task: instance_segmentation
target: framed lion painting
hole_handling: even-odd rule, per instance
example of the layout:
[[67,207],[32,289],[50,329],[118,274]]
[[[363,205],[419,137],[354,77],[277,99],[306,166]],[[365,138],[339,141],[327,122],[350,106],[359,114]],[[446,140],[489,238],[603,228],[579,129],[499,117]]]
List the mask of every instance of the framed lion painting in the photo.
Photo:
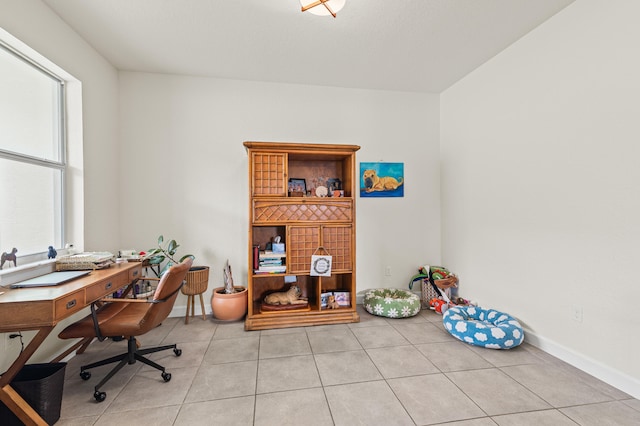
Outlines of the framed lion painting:
[[360,197],[404,197],[404,163],[363,162],[360,162]]

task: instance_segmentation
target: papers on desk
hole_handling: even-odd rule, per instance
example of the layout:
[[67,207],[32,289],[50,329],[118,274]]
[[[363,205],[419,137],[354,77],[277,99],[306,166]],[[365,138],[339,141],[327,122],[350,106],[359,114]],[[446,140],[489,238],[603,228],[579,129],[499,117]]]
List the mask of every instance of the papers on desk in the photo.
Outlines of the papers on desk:
[[91,270],[108,268],[112,264],[114,263],[115,256],[109,252],[84,252],[86,253],[81,253],[59,257],[56,261],[56,271],[73,270]]

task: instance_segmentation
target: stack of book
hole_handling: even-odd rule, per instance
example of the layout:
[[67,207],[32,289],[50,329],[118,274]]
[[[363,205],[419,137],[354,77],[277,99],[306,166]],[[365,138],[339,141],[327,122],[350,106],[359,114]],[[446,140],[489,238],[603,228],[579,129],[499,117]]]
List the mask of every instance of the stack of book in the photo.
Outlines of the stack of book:
[[269,251],[260,251],[258,258],[256,263],[254,260],[254,269],[255,273],[286,273],[286,253],[280,253]]

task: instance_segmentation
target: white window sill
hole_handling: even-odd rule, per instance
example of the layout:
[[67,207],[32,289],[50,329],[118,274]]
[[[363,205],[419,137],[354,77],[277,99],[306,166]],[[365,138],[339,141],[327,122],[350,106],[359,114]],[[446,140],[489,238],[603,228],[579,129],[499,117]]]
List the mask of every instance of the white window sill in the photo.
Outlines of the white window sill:
[[5,262],[4,269],[0,270],[0,286],[7,286],[17,282],[32,278],[37,276],[46,274],[55,270],[55,259],[47,259],[38,261],[22,265],[14,266],[8,262]]

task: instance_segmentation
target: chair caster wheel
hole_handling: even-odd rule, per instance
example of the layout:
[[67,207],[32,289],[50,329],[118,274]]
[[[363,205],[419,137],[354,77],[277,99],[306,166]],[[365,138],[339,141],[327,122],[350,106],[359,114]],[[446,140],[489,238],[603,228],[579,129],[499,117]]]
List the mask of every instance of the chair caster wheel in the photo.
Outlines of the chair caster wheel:
[[174,351],[175,355],[179,357],[180,356],[182,355],[182,350],[177,348],[175,348]]
[[161,375],[164,381],[167,382],[171,380],[171,374],[169,373],[163,372]]
[[94,397],[97,402],[103,402],[106,398],[106,394],[105,392],[95,391],[94,393]]
[[91,373],[87,371],[82,371],[80,374],[81,379],[85,381],[90,379],[91,377]]

